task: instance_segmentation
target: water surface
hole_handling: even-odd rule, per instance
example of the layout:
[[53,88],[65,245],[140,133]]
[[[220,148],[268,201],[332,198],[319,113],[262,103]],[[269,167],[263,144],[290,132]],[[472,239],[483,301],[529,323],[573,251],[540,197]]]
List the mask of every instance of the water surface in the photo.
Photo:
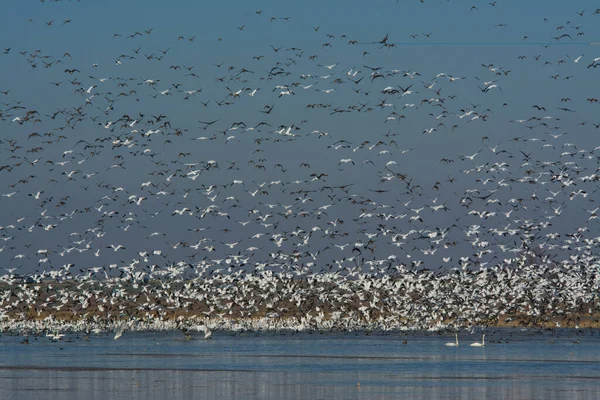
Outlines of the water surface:
[[596,331],[561,331],[549,332],[510,330],[505,329],[486,334],[486,347],[470,347],[470,343],[481,340],[481,334],[460,333],[458,348],[446,347],[444,343],[453,341],[452,336],[427,333],[408,334],[368,335],[363,333],[250,334],[215,333],[212,340],[185,340],[179,332],[163,333],[125,333],[120,340],[113,340],[112,335],[93,336],[87,341],[83,335],[69,334],[62,341],[52,342],[46,337],[30,338],[30,345],[19,344],[23,337],[6,336],[0,337],[0,399],[138,398],[143,399],[182,398],[220,398],[314,399],[361,398],[391,399],[406,396],[413,398],[552,399],[598,398],[600,391],[600,337]]

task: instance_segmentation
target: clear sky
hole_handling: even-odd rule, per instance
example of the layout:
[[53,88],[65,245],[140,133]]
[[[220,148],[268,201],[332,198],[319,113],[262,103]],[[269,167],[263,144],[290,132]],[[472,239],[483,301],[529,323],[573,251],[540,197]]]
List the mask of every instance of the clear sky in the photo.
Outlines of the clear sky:
[[[335,261],[397,257],[407,264],[423,259],[425,267],[454,266],[459,258],[487,248],[494,251],[477,258],[480,263],[507,256],[503,249],[519,246],[529,222],[552,224],[534,230],[536,244],[547,243],[549,233],[567,233],[586,225],[590,237],[599,236],[597,220],[588,220],[597,204],[598,180],[580,180],[598,169],[600,108],[600,80],[594,59],[600,56],[600,30],[600,14],[593,1],[391,1],[305,2],[90,1],[4,1],[0,16],[0,165],[0,227],[0,265],[25,272],[75,263],[80,267],[129,262],[140,252],[161,248],[168,256],[148,263],[225,259],[230,254],[246,256],[249,263],[272,262],[272,253],[299,254],[298,263],[314,262],[317,269]],[[519,233],[504,236],[493,231],[519,228]],[[477,234],[467,234],[472,225],[482,225]],[[321,251],[318,261],[306,254]],[[560,183],[572,178],[576,185]],[[435,209],[446,203],[448,211]],[[122,244],[126,249],[106,248]]]

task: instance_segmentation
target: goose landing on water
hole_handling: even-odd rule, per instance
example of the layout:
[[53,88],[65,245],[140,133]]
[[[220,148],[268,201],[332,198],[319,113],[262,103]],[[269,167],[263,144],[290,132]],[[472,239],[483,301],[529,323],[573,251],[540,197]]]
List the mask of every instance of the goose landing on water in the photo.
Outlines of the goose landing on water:
[[205,325],[201,325],[196,327],[197,330],[200,331],[204,332],[204,339],[207,340],[211,338],[212,336],[212,331]]
[[[190,329],[200,332],[204,332],[204,339],[207,340],[211,338],[212,334],[212,333],[209,328],[205,325],[200,325]],[[186,341],[194,339],[189,329],[183,328],[185,329],[181,329],[181,332],[184,336]]]
[[64,336],[65,335],[57,332],[53,333],[48,333],[46,336],[50,338],[53,342],[60,340],[61,341]]
[[124,322],[117,327],[115,331],[115,335],[114,340],[118,340],[122,335],[125,329],[126,325]]

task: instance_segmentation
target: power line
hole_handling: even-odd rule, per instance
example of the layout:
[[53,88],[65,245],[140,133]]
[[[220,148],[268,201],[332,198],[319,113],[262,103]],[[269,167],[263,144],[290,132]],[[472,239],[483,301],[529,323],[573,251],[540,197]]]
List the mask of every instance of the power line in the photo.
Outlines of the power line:
[[441,46],[540,46],[563,45],[577,45],[581,46],[600,45],[600,42],[520,42],[516,41],[508,42],[445,42],[414,42],[389,42],[384,44],[379,42],[370,42],[356,43],[363,45],[375,45],[388,46],[392,45],[397,46]]

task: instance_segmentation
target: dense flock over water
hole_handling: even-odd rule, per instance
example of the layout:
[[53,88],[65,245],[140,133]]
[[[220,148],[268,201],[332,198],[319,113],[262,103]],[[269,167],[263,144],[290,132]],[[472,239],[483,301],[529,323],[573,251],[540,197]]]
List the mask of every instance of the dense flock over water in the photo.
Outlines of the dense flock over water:
[[[493,326],[598,327],[600,247],[599,201],[600,161],[599,47],[589,43],[590,37],[600,37],[600,10],[574,10],[564,16],[531,15],[536,24],[501,21],[511,15],[503,1],[470,7],[452,5],[465,23],[481,24],[483,18],[498,22],[482,28],[481,46],[460,45],[437,31],[404,32],[402,27],[341,28],[340,24],[257,9],[231,17],[217,16],[218,30],[183,24],[168,27],[141,19],[124,26],[99,26],[92,35],[86,30],[85,9],[75,2],[40,2],[38,17],[15,19],[16,27],[43,32],[38,44],[3,35],[0,70],[16,78],[0,82],[0,330],[30,333],[73,331],[176,330],[209,332],[213,330],[438,330]],[[432,6],[416,2],[408,8],[418,16]],[[514,43],[495,48],[494,42]],[[393,1],[383,8],[397,10]]]

